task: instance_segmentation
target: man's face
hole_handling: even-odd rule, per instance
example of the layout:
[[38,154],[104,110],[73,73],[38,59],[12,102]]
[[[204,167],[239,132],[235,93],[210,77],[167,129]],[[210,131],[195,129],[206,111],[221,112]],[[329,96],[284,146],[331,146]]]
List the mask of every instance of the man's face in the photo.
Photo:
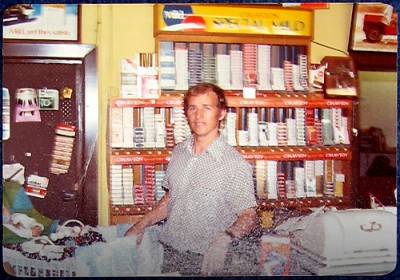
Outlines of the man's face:
[[197,96],[193,96],[189,98],[188,103],[187,112],[187,116],[189,124],[192,130],[195,135],[204,137],[208,136],[215,137],[218,133],[219,123],[225,116],[227,110],[222,110],[217,107],[218,102],[217,97],[215,93],[211,91]]

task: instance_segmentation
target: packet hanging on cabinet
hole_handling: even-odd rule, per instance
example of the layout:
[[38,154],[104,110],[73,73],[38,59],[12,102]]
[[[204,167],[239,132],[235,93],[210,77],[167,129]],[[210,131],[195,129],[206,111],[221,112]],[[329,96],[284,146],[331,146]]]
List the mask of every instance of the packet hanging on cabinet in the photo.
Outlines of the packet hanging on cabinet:
[[51,162],[50,167],[50,173],[58,175],[67,173],[71,162],[72,151],[73,149],[76,129],[75,126],[63,124],[56,124],[56,134],[54,139],[54,143]]

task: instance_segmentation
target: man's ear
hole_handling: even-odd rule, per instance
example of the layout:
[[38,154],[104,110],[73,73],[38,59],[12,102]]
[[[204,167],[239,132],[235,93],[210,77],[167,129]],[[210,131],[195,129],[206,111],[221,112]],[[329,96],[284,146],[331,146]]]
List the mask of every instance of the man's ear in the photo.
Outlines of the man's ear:
[[226,109],[222,109],[220,112],[219,120],[221,121],[222,120],[225,118],[227,111]]

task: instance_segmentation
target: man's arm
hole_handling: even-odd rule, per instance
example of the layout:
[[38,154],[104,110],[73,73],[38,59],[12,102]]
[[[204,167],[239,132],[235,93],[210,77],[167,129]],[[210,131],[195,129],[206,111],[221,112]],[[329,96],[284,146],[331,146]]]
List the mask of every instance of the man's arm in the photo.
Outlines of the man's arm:
[[153,225],[163,220],[167,217],[167,209],[169,202],[169,194],[167,191],[166,193],[152,211],[146,214],[135,224],[125,233],[125,236],[129,236],[133,235],[137,236],[137,244],[140,244],[145,228],[149,226]]
[[250,234],[255,228],[257,224],[257,215],[256,208],[250,208],[245,210],[238,216],[238,217],[236,221],[232,224],[232,226],[227,229],[226,232],[229,236],[235,239],[239,239],[245,236]]
[[250,208],[245,210],[240,214],[235,222],[224,232],[219,233],[210,245],[204,255],[201,271],[203,275],[212,275],[213,273],[220,272],[224,265],[224,263],[229,244],[232,242],[232,239],[238,239],[243,237],[251,233],[255,228],[257,224],[257,217],[256,208]]

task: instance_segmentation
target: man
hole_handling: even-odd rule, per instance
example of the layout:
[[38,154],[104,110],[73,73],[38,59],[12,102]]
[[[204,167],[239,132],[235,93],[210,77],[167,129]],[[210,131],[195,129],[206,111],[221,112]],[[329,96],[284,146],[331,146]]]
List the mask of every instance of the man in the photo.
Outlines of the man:
[[164,256],[163,273],[178,271],[183,275],[199,275],[224,274],[224,264],[227,251],[232,241],[246,236],[253,231],[257,223],[256,205],[251,167],[235,149],[228,145],[219,131],[220,124],[226,115],[227,105],[223,90],[214,84],[202,83],[190,88],[184,98],[184,110],[193,134],[182,143],[178,144],[173,151],[163,184],[164,188],[168,190],[155,208],[127,231],[126,235],[136,235],[139,244],[146,227],[166,219],[160,234],[160,239],[164,246]]

